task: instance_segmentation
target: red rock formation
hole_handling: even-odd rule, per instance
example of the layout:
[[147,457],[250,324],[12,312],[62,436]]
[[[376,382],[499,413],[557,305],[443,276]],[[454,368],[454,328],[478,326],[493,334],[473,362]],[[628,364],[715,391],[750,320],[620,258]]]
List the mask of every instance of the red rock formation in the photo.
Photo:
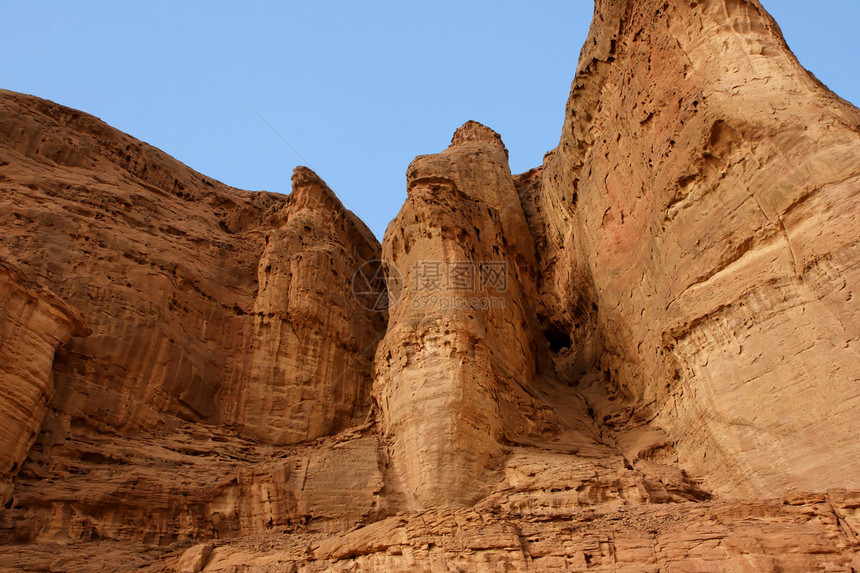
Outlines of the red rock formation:
[[286,197],[235,191],[201,176],[166,155],[107,126],[90,116],[37,99],[3,92],[0,119],[3,194],[4,236],[0,254],[39,280],[83,314],[94,329],[92,337],[72,340],[55,363],[58,393],[54,400],[56,435],[61,440],[72,424],[104,431],[150,431],[173,419],[220,421],[222,416],[217,394],[238,375],[245,331],[257,289],[256,270],[265,232],[276,225],[276,214],[286,202]]
[[[566,420],[548,406],[538,378],[552,376],[545,340],[539,330],[532,301],[536,300],[534,246],[507,163],[507,152],[498,134],[478,123],[470,122],[455,131],[450,148],[439,154],[418,157],[407,170],[408,200],[387,231],[382,254],[403,276],[403,294],[393,307],[386,335],[377,352],[376,390],[384,437],[391,441],[391,492],[404,497],[405,507],[412,509],[473,503],[488,493],[498,477],[492,474],[503,467],[506,451],[503,445],[556,439]],[[582,404],[573,403],[575,427],[570,428],[588,449],[595,450],[597,433]]]
[[0,497],[5,505],[11,496],[11,478],[15,476],[26,458],[42,424],[48,403],[54,393],[52,366],[56,349],[69,341],[72,335],[87,336],[91,331],[80,315],[47,290],[31,283],[15,269],[0,261],[0,364],[4,365],[0,377],[0,472]]
[[[757,0],[599,0],[571,91],[561,142],[538,169],[512,177],[500,136],[473,121],[458,129],[447,151],[417,158],[407,171],[408,199],[380,245],[314,173],[297,168],[290,197],[240,191],[213,181],[85,114],[27,96],[0,92],[0,255],[35,280],[0,267],[1,479],[0,568],[97,571],[123,564],[143,571],[595,570],[599,571],[860,570],[860,458],[853,424],[858,414],[857,308],[859,111],[832,95],[797,63]],[[367,265],[388,270],[390,314],[354,294],[353,274]],[[481,283],[491,265],[504,274]]]
[[[263,445],[294,443],[325,436],[364,421],[369,411],[373,341],[381,338],[386,316],[363,309],[352,299],[350,283],[355,265],[379,257],[379,243],[309,169],[297,168],[291,197],[235,190],[207,179],[159,152],[81,113],[30,97],[4,92],[0,101],[0,210],[6,214],[0,256],[14,262],[66,303],[39,302],[35,316],[21,315],[33,304],[11,284],[4,294],[5,327],[16,333],[31,319],[34,341],[2,345],[12,364],[39,365],[4,378],[4,384],[32,377],[27,417],[9,438],[5,471],[23,460],[40,424],[41,433],[17,481],[14,499],[1,518],[8,539],[141,539],[162,542],[180,537],[265,530],[269,519],[252,518],[279,506],[271,524],[299,521],[317,514],[348,521],[372,506],[377,457],[375,446],[327,454],[303,456],[290,474],[318,467],[311,479],[265,486],[251,467],[240,472],[239,458],[265,463],[274,454]],[[321,504],[294,497],[326,482],[325,473],[354,464],[355,478],[368,490],[365,505],[348,500]],[[74,306],[92,327],[91,337],[74,337],[54,356],[54,348],[69,338],[76,323],[62,314]],[[52,375],[58,388],[43,423],[45,402],[53,391]]]
[[[599,0],[594,22],[580,59],[559,147],[543,163],[541,190],[531,198],[545,228],[546,297],[556,301],[555,319],[576,333],[570,315],[587,313],[582,292],[593,291],[598,310],[595,324],[604,344],[599,366],[641,419],[668,432],[685,469],[705,478],[713,490],[734,495],[781,495],[791,491],[860,486],[860,459],[854,424],[860,412],[857,283],[860,277],[857,225],[860,167],[857,163],[859,111],[831,93],[802,67],[788,49],[774,21],[755,0],[684,2]],[[601,416],[613,416],[617,403],[595,406]]]
[[228,417],[243,433],[269,443],[296,443],[331,434],[363,422],[369,412],[371,365],[374,350],[385,329],[385,314],[365,309],[353,294],[352,281],[357,268],[380,257],[380,246],[367,227],[345,209],[326,184],[307,168],[297,168],[293,176],[293,191],[288,205],[278,215],[286,220],[281,227],[268,234],[258,270],[259,289],[253,306],[254,330],[248,354],[247,377],[233,387],[231,396],[224,401],[237,404]]

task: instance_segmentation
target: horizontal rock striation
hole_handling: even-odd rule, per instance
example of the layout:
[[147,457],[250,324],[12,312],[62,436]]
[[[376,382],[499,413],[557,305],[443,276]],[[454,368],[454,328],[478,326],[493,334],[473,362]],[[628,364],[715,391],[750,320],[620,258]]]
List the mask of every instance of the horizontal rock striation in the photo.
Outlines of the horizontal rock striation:
[[357,572],[462,570],[475,571],[581,571],[656,573],[662,571],[848,571],[860,565],[849,536],[844,533],[846,508],[858,501],[839,494],[767,500],[710,502],[694,506],[657,505],[617,509],[560,510],[552,517],[522,518],[467,508],[436,509],[390,517],[345,533],[266,534],[197,544],[186,548],[166,550],[126,543],[38,544],[23,552],[17,547],[0,547],[0,563],[11,568],[36,570],[61,569],[88,572],[103,571],[105,564],[125,563],[140,571],[187,571],[264,573],[270,571],[313,573],[344,570]]

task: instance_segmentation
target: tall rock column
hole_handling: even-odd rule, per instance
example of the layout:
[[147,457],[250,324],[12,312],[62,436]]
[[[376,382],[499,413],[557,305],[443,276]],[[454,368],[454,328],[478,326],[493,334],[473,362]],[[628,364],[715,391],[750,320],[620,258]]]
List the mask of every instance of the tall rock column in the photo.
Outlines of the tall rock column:
[[391,307],[388,331],[377,351],[375,393],[380,410],[382,430],[389,443],[390,465],[389,482],[393,495],[401,494],[406,508],[471,504],[484,495],[506,453],[501,443],[506,432],[501,395],[511,396],[534,379],[537,355],[532,336],[528,335],[534,315],[528,304],[535,297],[533,244],[511,176],[503,143],[497,133],[473,121],[456,130],[450,147],[441,154],[417,157],[407,171],[408,198],[383,240],[383,258],[403,275],[402,297]]
[[362,264],[380,258],[380,245],[367,227],[343,206],[328,186],[310,169],[297,167],[292,177],[293,189],[287,205],[280,214],[284,223],[268,235],[258,269],[259,289],[254,306],[254,327],[246,374],[227,401],[236,404],[234,419],[247,434],[265,442],[279,444],[295,443],[333,433],[363,421],[369,411],[374,349],[385,328],[385,315],[363,307],[352,293],[352,278]]

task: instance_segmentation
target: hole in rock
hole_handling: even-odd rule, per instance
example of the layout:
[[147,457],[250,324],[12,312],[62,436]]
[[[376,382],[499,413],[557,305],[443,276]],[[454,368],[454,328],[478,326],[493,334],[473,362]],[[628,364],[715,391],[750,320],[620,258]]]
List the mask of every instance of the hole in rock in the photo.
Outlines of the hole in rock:
[[550,345],[551,350],[556,353],[566,348],[570,348],[572,342],[569,332],[559,325],[551,324],[546,333],[546,337]]
[[81,455],[81,461],[89,463],[102,463],[105,461],[105,457],[101,454],[94,452],[86,452]]

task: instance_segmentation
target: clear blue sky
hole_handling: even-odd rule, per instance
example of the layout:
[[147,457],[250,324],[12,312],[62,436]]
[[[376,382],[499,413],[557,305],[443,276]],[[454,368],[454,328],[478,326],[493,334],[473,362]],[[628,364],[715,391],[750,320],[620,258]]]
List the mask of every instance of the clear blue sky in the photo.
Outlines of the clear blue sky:
[[[272,2],[60,1],[6,0],[3,9],[3,32],[0,36],[0,87],[43,97],[94,114],[114,126],[164,150],[202,173],[239,188],[289,193],[292,167],[308,162],[379,237],[405,198],[405,168],[415,155],[436,152],[446,147],[455,128],[468,119],[478,120],[500,132],[510,152],[512,170],[517,173],[540,164],[544,152],[556,146],[562,125],[565,101],[593,10],[590,0],[528,2],[476,1],[403,2],[293,1]],[[860,3],[856,0],[763,0],[764,5],[773,12],[800,61],[838,94],[857,104],[860,100],[860,42]],[[255,109],[304,157],[304,162],[256,115]]]

